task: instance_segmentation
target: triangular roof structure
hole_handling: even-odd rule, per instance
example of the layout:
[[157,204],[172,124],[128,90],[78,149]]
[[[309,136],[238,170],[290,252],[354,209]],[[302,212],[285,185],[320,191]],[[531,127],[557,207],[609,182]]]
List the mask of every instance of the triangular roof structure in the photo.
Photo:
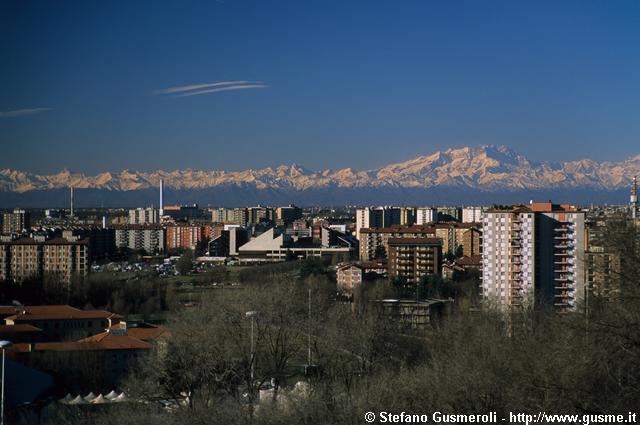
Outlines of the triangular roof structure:
[[59,402],[63,403],[67,403],[75,398],[69,393],[67,393],[65,397],[60,399],[59,398]]
[[98,396],[94,398],[91,402],[93,404],[101,404],[110,402],[110,401],[106,399],[101,395],[103,394],[99,394]]
[[113,390],[103,397],[109,400],[115,399],[118,395],[118,393]]
[[93,392],[91,392],[85,396],[84,399],[85,401],[90,402],[97,397],[96,396]]
[[73,405],[87,404],[87,401],[86,401],[79,395],[72,400],[66,404]]

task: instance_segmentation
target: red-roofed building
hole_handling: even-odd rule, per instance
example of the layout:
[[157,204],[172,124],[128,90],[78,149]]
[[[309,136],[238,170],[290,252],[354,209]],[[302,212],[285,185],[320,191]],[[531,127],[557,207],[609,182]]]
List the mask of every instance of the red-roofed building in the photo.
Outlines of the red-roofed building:
[[29,325],[41,329],[40,340],[45,341],[65,341],[83,338],[102,332],[120,320],[123,316],[102,310],[82,310],[66,305],[49,305],[45,306],[22,306],[0,307],[0,314],[4,319],[6,326]]
[[0,325],[0,340],[8,340],[14,343],[32,343],[41,341],[42,337],[42,330],[34,326],[27,324],[20,324],[18,325]]
[[170,336],[169,330],[162,326],[147,324],[141,324],[136,327],[128,329],[125,322],[118,322],[113,324],[103,332],[75,341],[31,343],[18,343],[8,349],[8,355],[18,361],[43,370],[49,370],[53,373],[72,380],[89,373],[96,379],[95,385],[108,387],[120,383],[122,379],[141,358],[150,353],[156,348],[163,350],[165,342]]

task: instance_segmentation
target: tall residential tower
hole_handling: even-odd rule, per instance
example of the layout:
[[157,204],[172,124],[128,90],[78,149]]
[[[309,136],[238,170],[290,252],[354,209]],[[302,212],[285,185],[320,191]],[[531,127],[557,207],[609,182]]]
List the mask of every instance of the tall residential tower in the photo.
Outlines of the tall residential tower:
[[502,307],[550,307],[559,312],[574,311],[584,296],[584,258],[585,248],[584,213],[569,205],[557,205],[550,202],[545,202],[503,209],[486,210],[483,220],[483,246],[482,296],[486,303]]

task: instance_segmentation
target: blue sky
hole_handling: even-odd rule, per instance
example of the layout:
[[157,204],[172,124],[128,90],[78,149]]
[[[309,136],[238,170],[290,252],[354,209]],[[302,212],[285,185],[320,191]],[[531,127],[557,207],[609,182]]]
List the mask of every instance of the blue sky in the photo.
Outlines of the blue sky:
[[[312,169],[345,167],[370,168],[451,147],[482,144],[505,144],[535,160],[563,160],[584,158],[620,160],[640,153],[640,6],[639,1],[321,1],[147,1],[36,1],[6,0],[0,3],[0,145],[0,167],[47,173],[67,169],[84,172],[192,168],[233,170],[295,162]],[[208,88],[166,92],[173,87],[232,82],[235,89],[195,94]]]

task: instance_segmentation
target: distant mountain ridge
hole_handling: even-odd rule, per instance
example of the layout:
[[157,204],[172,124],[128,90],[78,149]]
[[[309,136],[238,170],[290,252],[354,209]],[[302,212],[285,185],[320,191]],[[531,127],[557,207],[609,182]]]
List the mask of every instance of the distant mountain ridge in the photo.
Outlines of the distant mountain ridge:
[[349,168],[334,170],[310,171],[296,164],[231,172],[220,170],[185,170],[142,172],[125,170],[118,173],[105,172],[92,176],[65,170],[53,175],[41,175],[10,169],[0,170],[0,192],[22,194],[34,191],[47,191],[65,189],[72,186],[79,189],[90,189],[115,192],[149,190],[157,187],[162,177],[166,188],[175,191],[223,188],[227,190],[242,190],[305,191],[339,189],[343,190],[400,189],[424,190],[453,188],[478,190],[485,192],[533,190],[562,190],[573,189],[607,191],[618,190],[628,187],[633,176],[640,175],[640,154],[620,162],[605,161],[601,162],[585,159],[559,163],[545,162],[534,162],[505,146],[483,145],[475,147],[453,148],[371,170],[356,170]]

